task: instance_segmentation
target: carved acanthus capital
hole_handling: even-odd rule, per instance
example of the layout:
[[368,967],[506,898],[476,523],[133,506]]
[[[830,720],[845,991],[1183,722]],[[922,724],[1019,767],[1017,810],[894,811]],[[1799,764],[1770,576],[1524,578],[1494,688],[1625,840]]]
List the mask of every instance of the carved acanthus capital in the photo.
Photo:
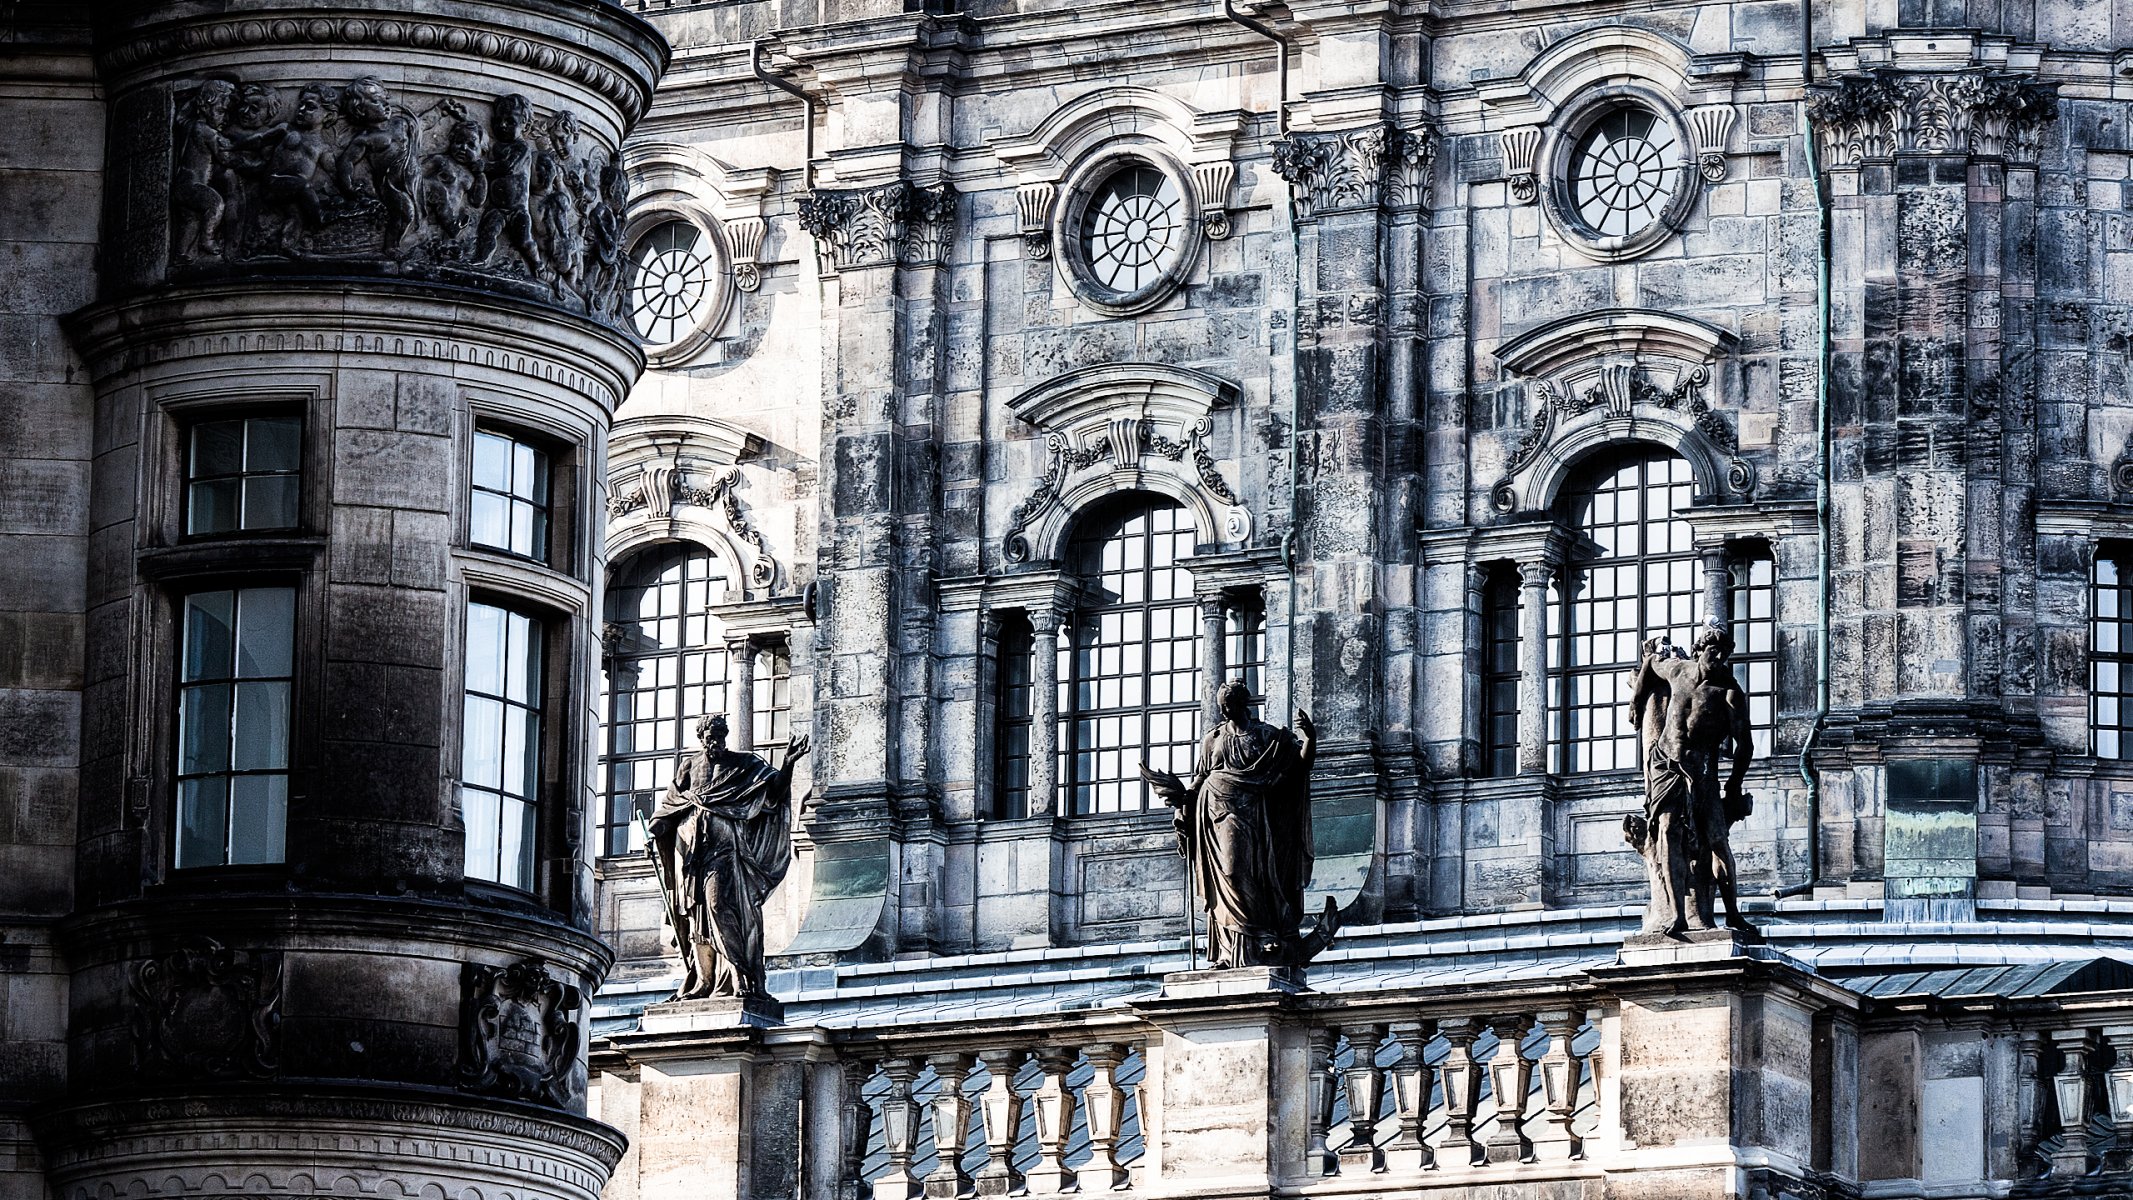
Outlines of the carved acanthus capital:
[[2032,76],[1988,71],[1930,74],[1879,70],[1841,77],[1816,89],[1808,109],[1825,169],[1850,167],[1901,153],[1965,154],[2031,163],[2037,160],[2043,130],[2058,114],[2056,87]]
[[1308,221],[1326,213],[1377,207],[1383,195],[1390,127],[1381,123],[1350,130],[1322,133],[1294,133],[1274,144],[1272,166],[1275,173],[1294,185],[1294,206],[1297,219]]
[[578,1015],[583,1003],[579,987],[554,979],[544,961],[534,958],[506,966],[469,963],[462,967],[461,1043],[458,1079],[463,1090],[561,1107],[569,1106],[583,1087],[577,1076],[579,1040]]
[[800,201],[799,223],[815,238],[824,268],[833,271],[892,265],[938,265],[945,261],[952,234],[956,191],[947,183],[926,187],[900,180],[872,187],[845,189],[817,189]]

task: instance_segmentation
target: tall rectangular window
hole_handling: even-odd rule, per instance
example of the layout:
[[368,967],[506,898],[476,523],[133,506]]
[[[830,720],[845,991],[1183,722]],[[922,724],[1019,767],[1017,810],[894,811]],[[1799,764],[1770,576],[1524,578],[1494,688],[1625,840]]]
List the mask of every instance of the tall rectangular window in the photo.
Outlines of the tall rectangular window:
[[1035,643],[1033,631],[1027,620],[1012,618],[1003,621],[998,643],[998,676],[994,816],[1003,819],[1019,818],[1029,813],[1031,748],[1034,710],[1033,674]]
[[1073,616],[1067,707],[1062,720],[1063,788],[1077,814],[1136,811],[1149,807],[1151,792],[1140,776],[1140,762],[1184,776],[1193,770],[1200,730],[1199,639],[1200,618],[1190,570],[1177,564],[1194,552],[1198,536],[1182,505],[1158,503],[1114,510],[1077,533],[1070,551],[1088,600]]
[[1730,606],[1735,649],[1732,664],[1735,675],[1748,697],[1753,736],[1753,754],[1759,760],[1768,758],[1773,752],[1776,654],[1775,589],[1775,563],[1766,551],[1735,561]]
[[2096,757],[2114,759],[2133,757],[2133,653],[2128,644],[2133,627],[2133,575],[2125,549],[2099,546],[2092,571],[2091,598],[2090,680],[2092,748]]
[[196,592],[184,599],[178,692],[177,828],[175,864],[180,868],[281,862],[285,857],[295,590],[286,586]]
[[528,890],[533,888],[539,789],[542,775],[543,627],[537,619],[480,601],[468,605],[461,780],[466,876]]
[[1224,655],[1225,679],[1242,679],[1252,696],[1251,711],[1254,717],[1262,717],[1265,703],[1266,620],[1263,605],[1256,594],[1232,594],[1224,611]]
[[780,644],[761,647],[754,650],[752,710],[752,744],[756,749],[788,742],[791,736],[790,654],[787,646]]
[[495,431],[477,430],[474,440],[470,527],[470,541],[475,545],[542,561],[548,558],[550,482],[549,458],[544,452],[524,441]]
[[1500,565],[1489,573],[1484,588],[1482,687],[1482,750],[1484,774],[1491,777],[1508,777],[1518,773],[1520,663],[1519,656],[1520,579],[1515,569]]
[[293,415],[204,420],[189,426],[186,449],[185,532],[192,536],[293,528],[298,524],[301,420]]

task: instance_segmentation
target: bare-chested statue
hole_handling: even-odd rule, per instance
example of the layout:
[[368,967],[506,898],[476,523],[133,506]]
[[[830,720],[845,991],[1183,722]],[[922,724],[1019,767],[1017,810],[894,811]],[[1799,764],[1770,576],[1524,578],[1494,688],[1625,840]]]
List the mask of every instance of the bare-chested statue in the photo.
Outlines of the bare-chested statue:
[[[1727,630],[1713,623],[1698,637],[1692,654],[1685,655],[1664,638],[1647,639],[1630,702],[1643,750],[1646,790],[1644,812],[1625,818],[1625,836],[1646,860],[1652,895],[1642,930],[1647,935],[1675,936],[1714,928],[1714,893],[1723,899],[1728,927],[1750,933],[1754,929],[1740,914],[1728,829],[1752,811],[1752,798],[1741,788],[1753,749],[1748,700],[1728,664],[1734,643]],[[1730,767],[1721,783],[1721,767],[1730,756]]]
[[762,907],[771,890],[783,879],[791,863],[791,784],[794,767],[809,749],[805,735],[795,738],[778,768],[757,755],[727,750],[728,721],[715,714],[697,723],[701,749],[682,758],[667,793],[651,819],[652,853],[669,909],[669,919],[682,952],[686,980],[674,999],[685,1000],[715,996],[762,997],[766,992]]
[[1316,729],[1308,715],[1299,709],[1295,734],[1252,717],[1250,692],[1240,680],[1230,680],[1217,693],[1224,720],[1202,738],[1196,775],[1190,786],[1171,773],[1140,764],[1143,778],[1174,811],[1175,828],[1200,902],[1209,915],[1209,960],[1215,968],[1302,967],[1329,944],[1338,929],[1337,911],[1330,897],[1316,920],[1306,920],[1304,895],[1314,866],[1309,779],[1315,756]]
[[172,195],[175,224],[174,228],[175,254],[181,262],[223,255],[222,231],[226,204],[226,178],[232,147],[224,129],[237,88],[233,81],[212,77],[201,84],[183,103],[174,133]]

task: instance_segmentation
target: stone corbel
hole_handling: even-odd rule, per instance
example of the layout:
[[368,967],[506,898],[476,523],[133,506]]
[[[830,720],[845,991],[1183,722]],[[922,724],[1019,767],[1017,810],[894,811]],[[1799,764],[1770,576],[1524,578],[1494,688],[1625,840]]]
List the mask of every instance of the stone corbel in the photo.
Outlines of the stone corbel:
[[1017,190],[1017,207],[1019,226],[1027,258],[1038,261],[1048,260],[1053,255],[1049,229],[1050,215],[1057,188],[1055,182],[1039,182],[1021,185]]
[[815,238],[824,270],[831,272],[894,265],[938,265],[944,261],[952,233],[956,191],[947,183],[926,187],[901,180],[871,187],[840,189],[817,189],[799,201],[799,217],[802,227]]
[[760,288],[762,280],[759,261],[759,255],[765,238],[766,223],[760,216],[739,219],[728,223],[726,229],[732,255],[734,285],[739,291],[753,293]]
[[1505,129],[1499,136],[1506,179],[1512,200],[1520,204],[1531,204],[1538,198],[1538,186],[1535,163],[1542,136],[1542,129],[1536,124]]
[[1728,136],[1736,118],[1736,109],[1728,104],[1702,107],[1690,111],[1687,115],[1695,146],[1697,169],[1706,182],[1716,184],[1726,177],[1728,167],[1725,151]]
[[1227,160],[1195,164],[1192,168],[1197,203],[1202,216],[1203,227],[1208,240],[1219,241],[1229,238],[1232,231],[1228,201],[1235,174],[1234,162]]

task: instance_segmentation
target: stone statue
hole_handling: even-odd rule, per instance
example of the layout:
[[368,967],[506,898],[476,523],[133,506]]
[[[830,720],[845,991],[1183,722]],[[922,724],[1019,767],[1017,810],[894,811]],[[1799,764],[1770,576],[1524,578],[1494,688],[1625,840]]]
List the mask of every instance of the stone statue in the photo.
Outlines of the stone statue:
[[526,135],[533,116],[532,104],[524,95],[512,94],[500,98],[492,108],[491,123],[494,138],[487,167],[486,208],[479,226],[474,261],[485,264],[497,253],[499,235],[506,239],[536,278],[542,273],[543,261],[535,237],[532,208],[534,202],[535,172],[540,153]]
[[771,890],[784,878],[791,861],[791,782],[794,767],[809,749],[806,736],[795,737],[781,766],[774,768],[760,756],[727,750],[727,718],[714,714],[697,723],[700,750],[683,757],[663,800],[650,821],[653,856],[687,974],[676,1000],[721,996],[766,997],[762,905]]
[[[1645,859],[1652,892],[1643,927],[1643,934],[1671,937],[1713,929],[1714,892],[1723,898],[1728,928],[1753,934],[1754,928],[1740,916],[1728,828],[1752,812],[1752,798],[1741,789],[1753,748],[1747,696],[1731,671],[1732,635],[1713,623],[1698,637],[1692,654],[1685,654],[1662,637],[1646,640],[1630,703],[1643,751],[1646,791],[1644,811],[1625,818],[1625,837]],[[1721,765],[1730,754],[1731,766],[1721,784]]]
[[340,95],[340,113],[354,132],[339,154],[337,179],[341,192],[355,199],[376,202],[381,208],[384,252],[396,256],[417,216],[415,194],[416,154],[419,126],[413,115],[393,105],[378,77],[364,74],[342,89]]
[[1189,786],[1173,774],[1141,765],[1142,777],[1174,811],[1174,822],[1191,883],[1209,917],[1209,958],[1213,968],[1301,967],[1330,944],[1339,924],[1331,898],[1315,922],[1305,929],[1304,896],[1313,863],[1309,776],[1315,756],[1316,730],[1308,715],[1299,709],[1295,734],[1251,717],[1249,689],[1234,679],[1220,688],[1218,701],[1224,720],[1202,738],[1194,782]]
[[262,233],[270,223],[274,234],[270,239],[284,255],[294,258],[305,255],[305,237],[324,224],[322,189],[334,189],[336,153],[320,132],[331,103],[329,90],[321,85],[306,85],[299,93],[288,119],[256,136],[265,174],[262,192]]
[[448,119],[445,148],[424,158],[420,189],[422,213],[436,233],[436,249],[441,257],[456,259],[464,255],[468,238],[486,200],[485,140],[482,128],[459,100],[446,100],[441,107]]
[[223,130],[237,91],[233,81],[213,77],[202,82],[183,104],[174,130],[172,200],[175,253],[180,262],[206,257],[221,257],[225,250],[222,235],[226,203],[227,169],[233,146]]
[[538,199],[535,223],[544,259],[554,274],[551,283],[559,296],[567,290],[575,290],[581,281],[585,257],[584,224],[582,209],[584,165],[575,157],[580,125],[573,111],[557,111],[546,124],[546,147],[537,154],[533,187]]

